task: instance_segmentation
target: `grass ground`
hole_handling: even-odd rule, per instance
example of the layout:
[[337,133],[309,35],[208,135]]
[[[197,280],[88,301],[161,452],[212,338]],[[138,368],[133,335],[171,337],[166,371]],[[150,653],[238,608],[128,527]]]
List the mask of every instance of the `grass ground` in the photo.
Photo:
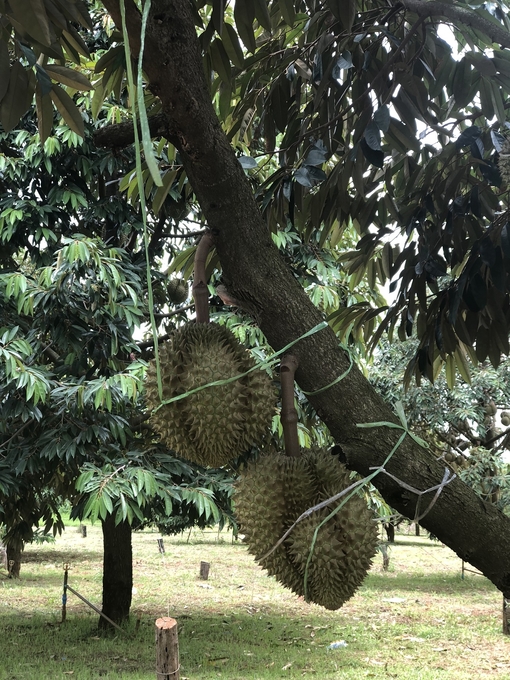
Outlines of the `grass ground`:
[[[70,563],[69,584],[97,605],[101,603],[101,527],[91,526],[85,539],[71,526],[55,543],[27,546],[20,580],[12,581],[0,570],[0,680],[72,678],[78,680],[107,679],[146,680],[156,677],[154,666],[154,620],[163,615],[178,619],[182,679],[260,680],[311,677],[322,679],[397,678],[403,680],[475,680],[479,678],[510,678],[510,640],[501,633],[501,594],[483,577],[469,573],[461,580],[461,561],[445,547],[428,539],[400,534],[390,552],[390,569],[382,571],[382,555],[377,555],[371,573],[358,593],[340,610],[334,613],[304,602],[280,586],[255,565],[242,543],[232,543],[229,534],[194,533],[186,543],[186,537],[164,538],[166,555],[159,555],[157,544],[158,533],[147,531],[134,535],[134,590],[131,621],[125,634],[108,639],[97,634],[97,615],[69,592],[66,623],[60,625],[63,563]],[[200,561],[211,562],[209,581],[201,581],[198,576]],[[348,646],[329,650],[330,643],[343,639]]]

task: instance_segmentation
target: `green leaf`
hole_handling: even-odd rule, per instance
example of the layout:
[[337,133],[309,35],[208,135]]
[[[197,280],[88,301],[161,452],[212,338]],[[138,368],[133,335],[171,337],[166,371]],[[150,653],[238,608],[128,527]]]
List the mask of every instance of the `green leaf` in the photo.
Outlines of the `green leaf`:
[[241,166],[246,170],[254,169],[254,168],[258,167],[257,162],[253,157],[247,156],[239,156],[238,160]]
[[7,91],[0,104],[0,120],[5,131],[8,132],[16,126],[22,115],[28,110],[33,93],[27,72],[17,60],[11,67],[8,87]]
[[45,70],[53,80],[80,91],[89,90],[93,89],[93,87],[87,78],[81,73],[70,68],[53,64],[49,64],[45,66]]
[[381,151],[381,145],[380,130],[375,121],[375,120],[368,123],[364,133],[364,138],[366,142],[370,148],[377,151]]
[[243,2],[236,2],[234,6],[234,14],[237,31],[246,48],[250,52],[255,53],[256,49],[256,42],[253,28],[253,24],[255,16],[254,0],[243,0]]
[[213,68],[224,83],[229,85],[231,81],[231,64],[224,47],[220,39],[216,38],[210,46],[210,52]]
[[371,148],[364,137],[360,142],[360,146],[366,159],[372,164],[376,167],[382,168],[384,164],[384,154],[382,151]]
[[454,353],[455,361],[460,374],[466,383],[471,384],[471,379],[469,365],[463,350],[461,348],[457,348]]
[[45,142],[48,137],[50,136],[53,125],[53,107],[50,95],[43,95],[39,86],[37,86],[36,89],[36,101],[35,99],[38,124],[38,128],[41,142]]
[[356,16],[356,0],[325,0],[326,5],[334,16],[339,22],[342,28],[346,33],[350,33]]
[[84,136],[84,123],[80,112],[76,105],[72,99],[63,88],[56,84],[54,84],[50,94],[54,104],[69,128],[82,137]]
[[[225,23],[222,38],[223,46],[228,57],[233,64],[239,68],[244,68],[244,54],[242,49],[236,32],[233,26],[228,23]],[[265,2],[263,2],[264,6]]]
[[280,11],[283,18],[285,22],[289,27],[293,26],[295,19],[295,15],[294,0],[279,0]]
[[455,358],[451,355],[446,356],[445,368],[446,378],[447,384],[449,389],[453,389],[455,385],[456,377]]
[[388,131],[390,123],[390,114],[388,106],[383,105],[373,114],[373,119],[379,129],[383,133]]
[[13,17],[34,40],[45,46],[50,46],[54,39],[44,4],[43,0],[14,0],[10,2],[11,8],[11,12],[6,15]]
[[8,46],[6,41],[0,40],[0,101],[2,100],[6,93],[8,89],[10,76],[10,62]]
[[254,0],[255,14],[256,18],[261,26],[267,30],[267,31],[271,32],[272,28],[270,15],[268,9],[268,4],[267,0]]

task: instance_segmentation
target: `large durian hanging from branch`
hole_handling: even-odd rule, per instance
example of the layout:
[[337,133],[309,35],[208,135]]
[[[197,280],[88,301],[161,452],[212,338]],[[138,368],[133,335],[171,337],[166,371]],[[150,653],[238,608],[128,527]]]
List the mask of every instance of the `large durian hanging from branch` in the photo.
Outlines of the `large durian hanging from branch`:
[[[248,465],[236,484],[235,505],[237,518],[249,551],[267,571],[295,593],[328,609],[338,609],[352,596],[365,578],[377,549],[378,541],[378,530],[372,514],[363,498],[355,493],[346,503],[343,498],[319,510],[312,512],[298,523],[276,549],[272,549],[301,515],[311,508],[341,492],[351,484],[350,473],[330,452],[319,449],[300,453],[297,435],[297,415],[294,408],[294,380],[295,362],[293,357],[286,357],[282,364],[282,421],[285,439],[285,453],[266,454]],[[318,526],[338,508],[336,512],[316,531]]]
[[[206,466],[218,467],[239,456],[262,438],[267,431],[275,411],[276,393],[266,372],[260,369],[252,370],[256,364],[248,352],[228,329],[215,323],[209,323],[208,292],[205,280],[205,261],[212,242],[207,233],[198,246],[195,261],[195,282],[193,287],[197,316],[196,322],[191,322],[176,330],[168,341],[160,346],[159,352],[162,389],[162,400],[159,394],[156,363],[151,361],[147,374],[146,389],[148,407],[155,410],[151,418],[152,425],[166,445],[188,460]],[[205,387],[179,400],[160,406],[161,402],[192,391],[210,383],[227,380],[248,372],[243,377],[224,384]]]

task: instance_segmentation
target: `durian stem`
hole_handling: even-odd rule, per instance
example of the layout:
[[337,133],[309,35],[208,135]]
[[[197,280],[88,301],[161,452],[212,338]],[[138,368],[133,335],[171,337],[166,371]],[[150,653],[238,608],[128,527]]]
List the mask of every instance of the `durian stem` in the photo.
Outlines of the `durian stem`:
[[206,232],[202,237],[197,247],[194,260],[194,281],[192,289],[193,298],[195,302],[196,318],[196,323],[209,323],[209,312],[208,289],[206,275],[206,263],[208,255],[213,246],[213,240],[210,232]]
[[294,404],[294,379],[295,373],[298,367],[298,359],[293,355],[287,355],[282,358],[280,369],[280,377],[282,393],[282,398],[281,421],[284,433],[285,450],[286,456],[293,457],[298,457],[300,453],[297,424],[299,419]]

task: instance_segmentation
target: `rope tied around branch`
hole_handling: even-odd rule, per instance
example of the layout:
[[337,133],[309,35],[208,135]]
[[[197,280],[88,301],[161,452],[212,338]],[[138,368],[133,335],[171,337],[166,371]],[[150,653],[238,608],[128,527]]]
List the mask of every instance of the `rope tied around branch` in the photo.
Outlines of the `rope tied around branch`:
[[[405,489],[417,495],[418,497],[415,514],[413,521],[418,522],[424,518],[432,508],[445,486],[454,480],[457,476],[456,474],[451,472],[450,468],[446,468],[441,483],[425,490],[421,491],[409,485],[387,471],[382,467],[372,467],[368,469],[384,473]],[[419,515],[418,512],[423,495],[436,491],[435,495],[424,512]]]

